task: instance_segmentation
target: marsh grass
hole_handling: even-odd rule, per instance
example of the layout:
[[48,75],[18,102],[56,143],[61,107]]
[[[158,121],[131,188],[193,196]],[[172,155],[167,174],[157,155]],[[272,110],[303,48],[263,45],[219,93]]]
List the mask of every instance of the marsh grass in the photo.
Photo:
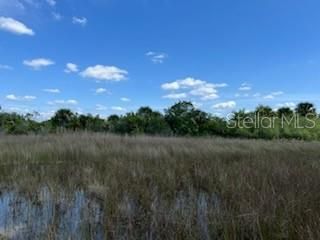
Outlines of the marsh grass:
[[[0,233],[5,237],[19,239],[20,234],[13,234],[8,226],[10,235],[1,232],[4,212],[12,212],[21,199],[28,207],[23,211],[33,211],[34,206],[40,206],[50,203],[52,207],[40,208],[34,212],[48,215],[48,223],[37,227],[32,227],[33,218],[26,218],[32,223],[26,223],[20,228],[31,236],[40,236],[44,239],[68,239],[61,236],[67,236],[74,239],[320,239],[320,142],[284,141],[239,140],[216,138],[198,138],[124,137],[100,134],[77,133],[73,134],[38,136],[6,136],[0,138],[0,203],[7,194],[15,195],[11,200],[10,207],[0,207]],[[67,209],[73,209],[79,193],[83,194],[84,204],[76,208],[80,215],[76,220],[67,214]],[[67,227],[75,221],[79,222],[75,230],[61,225],[65,221]],[[44,188],[50,198],[39,197]],[[7,213],[6,220],[17,217]],[[67,206],[65,212],[61,212],[61,205]]]

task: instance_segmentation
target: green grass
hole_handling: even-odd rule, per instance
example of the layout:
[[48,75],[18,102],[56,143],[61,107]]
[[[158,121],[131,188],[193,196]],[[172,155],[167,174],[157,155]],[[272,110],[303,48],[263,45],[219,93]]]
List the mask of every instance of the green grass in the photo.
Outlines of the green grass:
[[[103,228],[104,238],[115,239],[320,239],[320,142],[287,141],[239,140],[216,138],[198,138],[122,137],[100,134],[72,134],[41,136],[1,136],[0,141],[0,192],[17,192],[32,202],[45,201],[38,197],[40,189],[46,187],[57,203],[61,193],[72,193],[82,190],[90,201],[97,203],[103,214],[99,222]],[[42,234],[43,239],[55,239],[54,222]],[[85,234],[95,240],[93,230],[88,229]],[[81,220],[86,221],[84,214]],[[58,215],[58,211],[50,214]]]

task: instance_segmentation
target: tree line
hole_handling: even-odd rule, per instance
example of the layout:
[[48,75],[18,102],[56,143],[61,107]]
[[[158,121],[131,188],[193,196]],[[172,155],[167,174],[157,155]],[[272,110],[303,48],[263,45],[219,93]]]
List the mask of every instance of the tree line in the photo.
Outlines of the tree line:
[[191,102],[181,101],[166,109],[163,113],[154,110],[149,107],[141,107],[135,112],[131,112],[124,115],[111,115],[105,120],[98,115],[94,116],[90,114],[78,114],[68,109],[60,109],[48,120],[40,122],[35,120],[36,113],[23,115],[16,113],[0,112],[0,132],[8,134],[26,134],[33,133],[38,134],[53,133],[69,131],[83,131],[102,132],[118,134],[138,135],[140,134],[151,135],[174,136],[213,136],[253,138],[258,138],[271,139],[282,138],[312,140],[320,140],[320,123],[316,109],[313,104],[308,102],[300,103],[296,106],[295,111],[287,107],[282,107],[275,111],[271,107],[259,105],[254,111],[248,112],[244,110],[233,112],[230,118],[215,116],[196,108]]

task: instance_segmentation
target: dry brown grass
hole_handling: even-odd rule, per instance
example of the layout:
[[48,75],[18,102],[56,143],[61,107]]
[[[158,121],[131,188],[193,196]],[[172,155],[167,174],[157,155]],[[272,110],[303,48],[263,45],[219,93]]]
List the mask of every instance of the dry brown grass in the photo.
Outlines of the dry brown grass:
[[[114,239],[320,239],[320,142],[241,140],[215,138],[201,139],[146,137],[122,137],[88,133],[44,136],[8,136],[0,138],[0,184],[2,192],[14,191],[30,198],[34,202],[39,198],[37,192],[45,186],[51,194],[57,196],[63,192],[73,193],[82,190],[89,200],[89,204],[98,204],[102,215],[99,223],[103,229],[103,238]],[[42,236],[46,239],[55,239],[55,227],[53,223]],[[83,239],[99,239],[92,229],[88,229]],[[59,201],[59,197],[55,197],[55,201]],[[83,215],[82,220],[87,221]]]

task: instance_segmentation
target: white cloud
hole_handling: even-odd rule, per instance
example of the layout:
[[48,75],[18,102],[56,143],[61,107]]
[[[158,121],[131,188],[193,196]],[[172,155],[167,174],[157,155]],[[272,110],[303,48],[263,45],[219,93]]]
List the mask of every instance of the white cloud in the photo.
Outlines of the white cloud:
[[19,35],[27,35],[31,36],[35,35],[34,31],[21,22],[18,21],[12,18],[2,17],[0,17],[0,30],[8,31],[9,32]]
[[264,95],[264,99],[274,99],[275,98],[274,95],[270,94],[265,96]]
[[275,96],[279,96],[284,94],[284,92],[280,91],[276,91],[278,92],[272,92],[271,94]]
[[205,101],[210,100],[218,99],[219,97],[220,96],[214,93],[212,94],[208,94],[201,97],[201,100]]
[[175,82],[167,83],[163,84],[162,87],[165,90],[176,90],[180,89],[193,88],[207,86],[213,88],[220,88],[229,86],[225,83],[217,84],[208,83],[205,81],[198,79],[193,78],[191,77],[187,77],[187,78],[174,81]]
[[213,105],[213,108],[216,109],[232,109],[236,107],[236,102],[234,101],[226,101],[228,102],[223,102]]
[[107,107],[103,105],[99,104],[96,104],[96,110],[99,111],[103,111],[107,110]]
[[38,119],[42,121],[45,120],[47,120],[51,118],[55,115],[55,111],[54,110],[50,110],[52,111],[40,112],[39,113]]
[[78,101],[71,99],[72,100],[67,100],[66,102],[67,104],[76,105],[78,104]]
[[247,83],[242,83],[239,89],[239,91],[249,91],[253,88]]
[[87,23],[87,18],[83,17],[73,17],[72,20],[73,24],[77,24],[83,26],[85,26]]
[[12,67],[8,65],[4,65],[0,64],[0,69],[7,70],[13,70],[13,67]]
[[[173,82],[167,83],[162,84],[161,86],[163,90],[175,91],[181,89],[185,90],[189,90],[189,95],[197,97],[204,101],[211,100],[219,98],[218,91],[217,89],[229,86],[225,83],[217,84],[209,83],[205,81],[199,79],[191,78],[193,77],[188,77],[188,78],[177,80]],[[165,96],[163,97],[170,98],[175,98],[173,97],[179,95],[179,93],[172,92],[171,94]]]
[[56,94],[60,93],[60,90],[58,89],[43,89],[44,92],[52,93]]
[[205,84],[205,81],[200,80],[189,77],[188,78],[177,80],[173,82],[168,83],[164,83],[162,86],[163,89],[166,90],[174,90],[190,88],[204,84]]
[[77,65],[73,63],[67,63],[64,72],[69,73],[78,72],[79,70]]
[[178,80],[177,81],[179,84],[181,88],[187,88],[194,87],[205,84],[207,82],[198,79],[194,79],[194,78],[189,77],[184,79]]
[[110,108],[115,111],[119,111],[123,112],[127,110],[126,109],[122,107],[117,106],[114,106]]
[[31,101],[37,99],[35,98],[37,97],[28,95],[24,96],[17,96],[13,94],[10,94],[6,96],[6,99],[12,101]]
[[37,98],[34,96],[24,96],[23,99],[25,100],[29,100],[27,101],[31,100],[35,100]]
[[220,96],[217,95],[217,91],[214,87],[214,85],[210,84],[204,84],[190,91],[190,94],[196,96],[200,96],[202,100],[205,100],[216,99]]
[[161,85],[162,89],[167,90],[177,90],[181,87],[180,86],[178,82],[173,82],[171,83],[165,83]]
[[156,64],[160,64],[164,62],[164,60],[168,58],[168,54],[164,53],[159,53],[150,51],[146,53],[146,56],[149,57],[152,62]]
[[68,99],[70,100],[56,100],[48,102],[49,105],[77,105],[78,103],[78,101],[73,99]]
[[55,6],[56,5],[56,1],[54,0],[46,0],[47,3],[51,6]]
[[124,102],[130,102],[131,100],[131,99],[124,97],[123,96],[120,100]]
[[192,103],[195,108],[199,108],[203,106],[203,103],[196,102],[192,102]]
[[101,94],[107,92],[107,89],[103,88],[99,88],[95,90],[96,94]]
[[187,97],[187,94],[185,93],[173,93],[171,94],[170,94],[163,96],[163,98],[172,99],[182,99]]
[[43,58],[39,58],[37,59],[29,60],[25,60],[24,59],[23,64],[32,68],[35,70],[39,70],[44,67],[51,66],[49,65],[53,65],[56,63],[52,61],[53,60]]
[[277,92],[273,92],[269,94],[264,96],[264,99],[269,99],[269,100],[273,99],[277,96],[283,95],[285,93],[281,91],[275,91]]
[[18,96],[17,98],[14,94],[9,94],[11,95],[7,95],[6,98],[7,100],[11,100],[14,101],[18,100]]
[[114,66],[109,66],[99,65],[95,65],[97,66],[92,66],[87,68],[87,69],[80,73],[81,76],[87,78],[94,78],[99,80],[110,81],[118,81],[125,80],[128,74],[128,72],[127,71]]
[[242,91],[250,91],[252,88],[248,86],[244,86],[246,87],[240,87],[239,90]]
[[56,12],[52,12],[52,16],[55,20],[59,21],[63,18],[62,15]]
[[279,108],[286,107],[293,109],[296,107],[296,104],[292,102],[286,102],[284,103],[280,103],[276,105],[278,109]]
[[238,98],[240,97],[243,98],[251,97],[255,97],[255,98],[260,96],[260,94],[259,93],[253,94],[252,95],[246,92],[242,93],[236,93],[234,96]]
[[228,84],[224,83],[219,83],[221,84],[213,84],[215,88],[221,88],[228,87]]

